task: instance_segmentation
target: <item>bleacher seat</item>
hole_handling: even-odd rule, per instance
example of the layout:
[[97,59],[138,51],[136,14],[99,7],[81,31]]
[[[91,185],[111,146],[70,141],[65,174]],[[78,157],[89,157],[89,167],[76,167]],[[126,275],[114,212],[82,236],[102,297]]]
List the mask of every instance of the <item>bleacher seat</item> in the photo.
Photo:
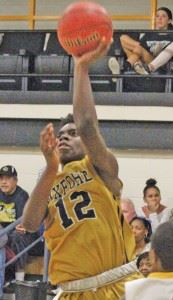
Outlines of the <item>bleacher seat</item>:
[[[101,91],[109,92],[116,91],[117,81],[112,75],[112,71],[110,69],[108,65],[109,59],[113,56],[105,56],[100,60],[90,66],[89,70],[89,74],[91,78],[91,80],[92,90],[95,92],[103,92]],[[73,73],[74,65],[73,61],[72,60],[71,67],[71,73]]]
[[0,90],[18,90],[22,89],[22,79],[21,77],[9,76],[4,76],[7,74],[15,74],[22,73],[23,71],[23,57],[19,55],[0,55],[0,73],[4,75],[2,76],[0,76]]
[[[38,77],[33,77],[29,79],[29,90],[33,90],[56,91],[62,90],[63,91],[69,91],[69,85],[70,79],[68,75],[70,70],[70,57],[61,46],[58,41],[56,32],[45,32],[44,35],[44,40],[42,48],[38,54],[34,56],[33,61],[33,65],[32,72],[38,75]],[[39,76],[39,75],[47,74],[49,75],[54,74],[59,75],[54,77],[44,76]]]
[[2,41],[0,45],[0,54],[18,55],[20,50],[23,49],[25,50],[26,54],[28,53],[32,55],[36,55],[42,51],[44,42],[44,33],[42,32],[38,32],[18,31],[12,32],[5,32],[3,36]]
[[[122,91],[123,92],[139,92],[146,93],[144,92],[150,93],[154,92],[159,93],[164,93],[166,88],[166,79],[162,78],[150,78],[152,77],[143,78],[139,76],[140,77],[133,77],[133,74],[137,75],[136,74],[135,71],[129,78],[123,78]],[[131,74],[128,72],[124,74]]]
[[[112,74],[112,73],[108,65],[109,59],[112,57],[108,56],[107,56],[102,59],[103,60],[98,61],[94,64],[90,66],[89,70],[89,74],[91,78],[91,83],[93,91],[97,92],[98,91],[104,91],[109,92],[116,91],[116,82],[117,82],[115,78],[111,76]],[[108,75],[111,77],[107,77],[103,75]],[[96,76],[98,75],[102,77],[100,77]]]
[[[64,91],[68,91],[69,89],[70,80],[68,75],[70,70],[70,58],[68,55],[62,56],[55,54],[50,55],[46,55],[42,54],[44,55],[39,55],[35,57],[34,67],[34,71],[38,76],[36,77],[30,78],[30,82],[29,87],[30,90],[36,90],[53,91],[57,91],[59,90]],[[49,74],[47,75],[56,74],[60,76],[56,77],[58,76],[53,77],[45,76],[43,77],[39,76],[40,75],[44,75]]]
[[44,38],[44,44],[42,50],[43,53],[48,55],[51,54],[63,55],[67,55],[67,54],[60,44],[57,38],[57,33],[55,32],[46,32]]
[[[0,90],[27,90],[28,86],[28,78],[23,76],[17,76],[17,74],[28,73],[29,69],[31,66],[29,59],[33,60],[32,59],[32,55],[38,54],[41,50],[43,46],[44,38],[43,33],[23,32],[7,32],[1,33],[0,52],[0,73],[4,75],[4,76],[0,76]],[[13,76],[5,76],[9,74],[16,74]]]

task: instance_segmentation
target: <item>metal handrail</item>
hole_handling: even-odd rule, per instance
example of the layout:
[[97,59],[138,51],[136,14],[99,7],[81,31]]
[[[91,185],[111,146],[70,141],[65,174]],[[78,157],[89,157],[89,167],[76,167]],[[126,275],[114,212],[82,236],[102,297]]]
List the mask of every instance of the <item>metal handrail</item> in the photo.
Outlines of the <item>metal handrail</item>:
[[5,264],[5,268],[6,267],[13,263],[14,262],[29,250],[33,247],[40,241],[42,240],[43,236],[41,236],[33,242],[23,250],[17,254]]
[[[147,78],[145,77],[156,78],[173,78],[173,73],[171,74],[157,74],[155,73],[142,75],[135,73],[134,73],[128,72],[130,73],[122,74],[96,74],[92,73],[91,75],[89,72],[89,76],[91,77],[102,78],[125,78],[132,77],[137,78],[142,77]],[[53,73],[49,74],[27,73],[23,73],[13,74],[15,73],[7,74],[2,74],[1,72],[0,77],[51,77],[49,78],[54,77],[60,78],[63,77],[72,77],[75,76],[71,73],[67,74],[61,74]]]
[[[43,235],[42,235],[38,238],[23,250],[17,254],[11,259],[6,263],[5,264],[5,268],[12,264],[13,263],[24,254],[27,252],[32,248],[39,242],[43,239]],[[44,251],[44,267],[43,282],[47,282],[48,280],[48,267],[49,257],[49,253],[45,244]],[[0,229],[0,237],[1,237],[5,234],[6,234],[12,230],[20,223],[21,223],[22,217],[20,217],[15,221],[7,226],[6,228]],[[1,268],[0,270],[1,272]]]
[[18,218],[17,220],[10,224],[6,227],[2,229],[0,229],[0,237],[9,232],[13,229],[21,222],[22,218],[22,217]]
[[[9,29],[0,29],[0,33],[20,33],[18,32],[25,33],[43,33],[56,33],[56,30],[52,29],[38,29],[34,30],[24,29],[13,29],[15,30]],[[166,30],[150,29],[117,29],[112,31],[117,35],[119,33],[131,33],[135,32],[140,33],[147,33],[152,32],[150,33],[156,32],[169,33],[173,31],[173,29]]]

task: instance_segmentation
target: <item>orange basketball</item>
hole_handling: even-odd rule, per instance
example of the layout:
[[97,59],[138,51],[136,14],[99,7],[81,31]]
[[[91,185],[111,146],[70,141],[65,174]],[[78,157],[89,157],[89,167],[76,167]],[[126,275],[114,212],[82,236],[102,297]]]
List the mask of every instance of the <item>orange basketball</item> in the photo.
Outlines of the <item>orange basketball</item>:
[[63,48],[70,54],[77,56],[79,56],[86,52],[93,50],[98,46],[100,39],[104,36],[107,42],[109,43],[112,37],[113,30],[112,27],[112,21],[104,7],[96,3],[92,2],[79,2],[71,4],[67,7],[62,16],[58,24],[57,33],[59,41]]

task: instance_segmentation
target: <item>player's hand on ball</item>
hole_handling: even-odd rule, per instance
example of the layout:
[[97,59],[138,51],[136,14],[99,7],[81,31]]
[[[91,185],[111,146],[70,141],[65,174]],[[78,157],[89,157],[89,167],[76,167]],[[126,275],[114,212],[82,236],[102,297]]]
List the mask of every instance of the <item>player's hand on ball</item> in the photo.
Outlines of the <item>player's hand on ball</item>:
[[112,39],[109,45],[104,37],[100,40],[100,42],[97,48],[96,49],[86,53],[81,56],[78,57],[74,57],[75,64],[78,65],[78,64],[83,65],[89,65],[99,59],[106,55],[106,54],[108,51],[112,42]]
[[41,151],[42,151],[47,162],[47,165],[56,170],[58,170],[57,169],[59,162],[58,144],[58,140],[55,134],[54,128],[52,123],[49,123],[48,125],[44,127],[45,128],[41,131],[40,138],[40,145]]

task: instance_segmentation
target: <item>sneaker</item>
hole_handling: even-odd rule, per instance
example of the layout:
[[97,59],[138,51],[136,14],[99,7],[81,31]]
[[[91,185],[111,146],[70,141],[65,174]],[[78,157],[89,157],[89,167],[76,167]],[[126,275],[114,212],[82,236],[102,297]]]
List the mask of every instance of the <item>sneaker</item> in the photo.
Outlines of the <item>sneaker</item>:
[[146,75],[150,74],[150,71],[147,65],[143,64],[141,63],[143,62],[136,62],[133,66],[134,69],[136,73],[142,75]]
[[7,282],[5,283],[3,287],[3,292],[7,294],[9,294],[14,293],[15,289],[15,280],[11,280],[13,281]]
[[48,282],[47,289],[47,295],[55,295],[57,290],[57,285],[53,285],[49,283]]
[[[120,66],[116,58],[115,57],[111,57],[108,61],[108,66],[112,73],[112,74],[117,75],[115,74],[120,74]],[[117,80],[117,78],[112,78],[112,82],[116,82]]]

